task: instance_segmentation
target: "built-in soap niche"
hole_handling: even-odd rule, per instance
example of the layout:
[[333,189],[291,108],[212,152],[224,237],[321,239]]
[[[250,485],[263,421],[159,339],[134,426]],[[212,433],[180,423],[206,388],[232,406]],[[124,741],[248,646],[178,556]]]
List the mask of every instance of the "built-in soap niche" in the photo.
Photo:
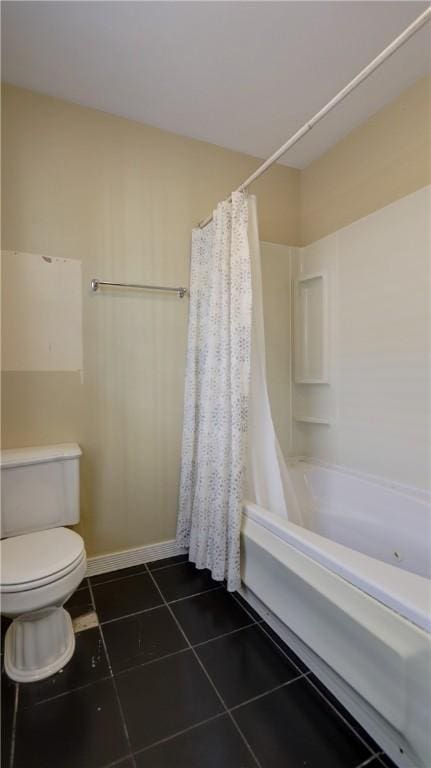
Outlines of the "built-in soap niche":
[[332,426],[335,420],[335,413],[336,413],[333,388],[328,385],[324,386],[307,384],[309,385],[295,385],[294,391],[293,408],[293,413],[294,421],[302,425],[315,425]]
[[294,376],[296,384],[329,384],[328,359],[328,296],[327,273],[323,271],[298,277],[294,282]]

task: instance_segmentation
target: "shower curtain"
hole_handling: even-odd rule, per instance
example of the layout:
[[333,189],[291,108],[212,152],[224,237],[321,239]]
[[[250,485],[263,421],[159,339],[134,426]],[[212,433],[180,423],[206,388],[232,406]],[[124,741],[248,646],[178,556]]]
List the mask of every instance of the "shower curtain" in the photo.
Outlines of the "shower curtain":
[[231,201],[221,202],[214,213],[212,222],[202,229],[194,229],[192,236],[190,302],[179,506],[176,543],[179,548],[189,550],[189,558],[199,568],[209,568],[215,580],[226,579],[228,591],[240,588],[240,536],[241,510],[245,497],[274,512],[299,522],[299,511],[273,425],[266,383],[266,375],[259,242],[256,200],[242,192],[233,192]]
[[[302,524],[301,514],[288,470],[273,424],[267,385],[261,265],[261,258],[256,196],[249,196],[249,221],[248,232],[251,266],[253,302],[252,307],[251,351],[251,372],[248,408],[248,429],[245,494],[247,499],[272,512],[289,518],[291,522]],[[289,344],[289,338],[284,343]]]
[[240,586],[239,547],[241,508],[243,496],[247,425],[247,411],[250,369],[251,305],[252,296],[249,247],[247,234],[248,216],[247,198],[244,193],[234,191],[231,202],[221,202],[214,213],[212,222],[202,229],[194,229],[192,236],[190,299],[179,510],[177,530],[177,545],[189,549],[189,558],[199,568],[209,568],[215,580],[227,579],[228,590],[235,590]]

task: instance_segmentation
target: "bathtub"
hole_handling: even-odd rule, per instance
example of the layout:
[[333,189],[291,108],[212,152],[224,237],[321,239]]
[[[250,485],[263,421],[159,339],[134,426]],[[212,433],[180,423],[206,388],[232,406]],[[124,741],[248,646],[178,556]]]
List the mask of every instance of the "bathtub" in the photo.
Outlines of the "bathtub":
[[243,594],[345,705],[399,766],[407,768],[431,768],[430,732],[431,649],[430,584],[430,500],[424,492],[342,470],[299,461],[289,469],[303,516],[304,527],[296,525],[251,503],[245,502],[242,523],[242,562]]

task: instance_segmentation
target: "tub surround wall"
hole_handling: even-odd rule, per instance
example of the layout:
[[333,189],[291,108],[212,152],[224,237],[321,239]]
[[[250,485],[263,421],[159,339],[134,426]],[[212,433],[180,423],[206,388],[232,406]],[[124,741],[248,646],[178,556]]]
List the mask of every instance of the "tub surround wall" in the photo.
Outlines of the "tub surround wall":
[[[127,291],[89,293],[90,278],[172,285],[188,285],[190,229],[259,165],[257,159],[8,85],[3,89],[3,243],[3,249],[28,253],[48,269],[53,266],[39,257],[82,261],[83,343],[83,371],[66,370],[61,361],[54,370],[35,370],[33,363],[25,370],[3,370],[2,446],[11,447],[77,441],[83,449],[81,472],[82,500],[81,528],[89,555],[113,552],[172,539],[175,531],[180,455],[188,300],[178,300],[176,296]],[[299,244],[299,171],[277,165],[254,186],[259,202],[261,237],[273,241]],[[3,333],[10,331],[10,316]]]
[[273,422],[285,459],[295,453],[293,442],[293,425],[291,417],[292,376],[292,347],[285,341],[291,337],[291,303],[290,290],[292,275],[292,255],[293,249],[288,246],[261,242],[261,257],[263,302],[267,375],[267,382]]
[[431,420],[430,402],[429,333],[431,316],[429,293],[431,235],[429,225],[431,210],[431,187],[426,187],[302,249],[294,249],[294,274],[296,278],[318,273],[327,274],[329,311],[328,340],[329,375],[327,384],[294,384],[294,412],[311,420],[295,423],[295,444],[298,453],[420,488],[430,489],[429,431]]
[[[431,213],[425,187],[431,183],[431,77],[424,77],[300,173],[300,229],[302,248],[285,248],[262,243],[262,269],[267,355],[268,386],[276,430],[285,455],[306,455],[427,489],[430,485],[428,435],[430,420],[427,368],[429,313],[429,269],[427,258],[431,244],[428,224]],[[299,385],[291,380],[305,377],[300,370],[297,337],[296,352],[288,353],[286,340],[294,337],[293,319],[295,284],[287,289],[288,275],[296,278],[315,274],[327,294],[327,344],[324,376],[329,375],[329,384]],[[314,310],[318,298],[310,290],[320,291],[316,279],[306,286]],[[288,370],[296,356],[296,371]]]

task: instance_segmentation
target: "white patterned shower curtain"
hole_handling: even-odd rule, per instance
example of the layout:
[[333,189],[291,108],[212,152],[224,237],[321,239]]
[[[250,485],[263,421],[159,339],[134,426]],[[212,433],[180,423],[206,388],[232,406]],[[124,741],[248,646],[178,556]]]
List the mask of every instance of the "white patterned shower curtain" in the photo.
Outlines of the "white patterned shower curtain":
[[245,192],[233,192],[231,201],[219,203],[211,223],[202,229],[194,229],[192,236],[190,299],[180,491],[177,531],[177,547],[189,550],[189,558],[199,568],[209,568],[215,580],[227,579],[227,588],[233,591],[240,587],[240,535],[241,511],[245,496],[277,513],[287,515],[287,505],[295,517],[295,501],[292,495],[288,475],[273,427],[266,385],[266,378],[260,267],[260,255],[255,198],[248,200]]
[[177,532],[177,545],[189,549],[189,558],[200,568],[209,568],[215,580],[227,579],[228,589],[235,590],[240,586],[239,565],[239,539],[246,450],[247,414],[250,368],[251,310],[252,296],[249,247],[247,234],[248,218],[247,200],[244,193],[234,192],[231,203],[226,200],[218,205],[211,223],[202,229],[194,229],[192,236],[189,321],[179,510]]

